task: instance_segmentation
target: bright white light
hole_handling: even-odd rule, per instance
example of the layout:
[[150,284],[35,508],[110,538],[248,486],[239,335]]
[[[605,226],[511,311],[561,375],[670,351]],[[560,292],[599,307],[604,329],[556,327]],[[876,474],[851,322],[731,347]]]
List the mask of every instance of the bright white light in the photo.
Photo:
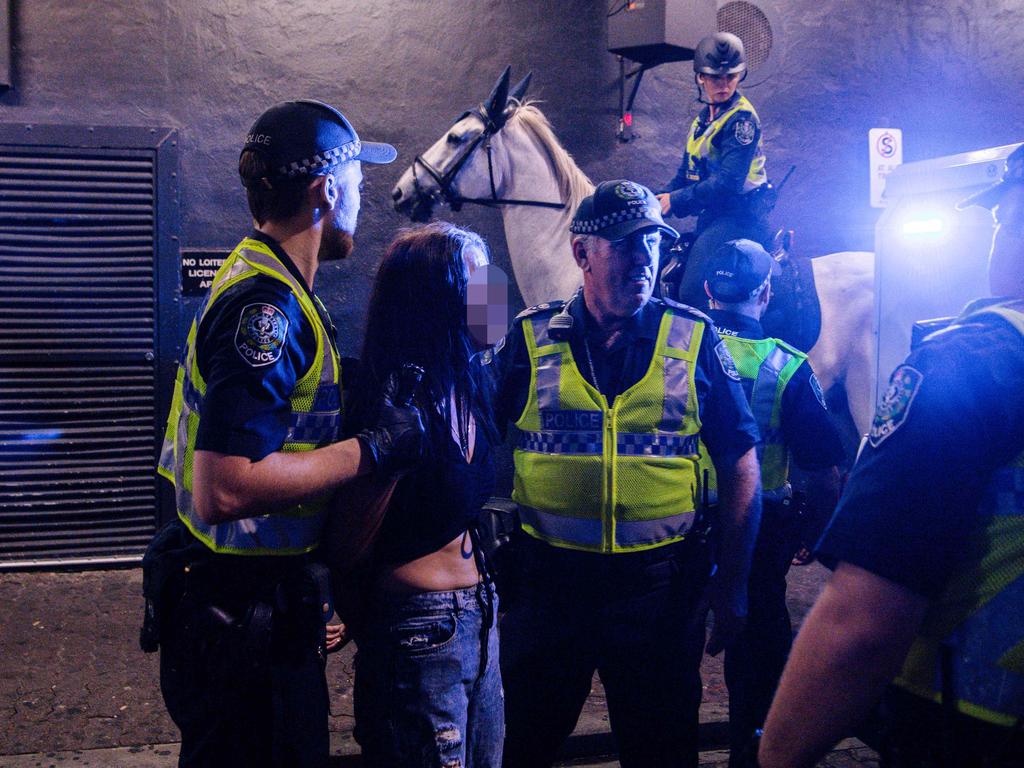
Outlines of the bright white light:
[[939,235],[944,232],[945,228],[943,219],[936,217],[924,219],[916,219],[904,222],[902,226],[902,233],[905,235]]

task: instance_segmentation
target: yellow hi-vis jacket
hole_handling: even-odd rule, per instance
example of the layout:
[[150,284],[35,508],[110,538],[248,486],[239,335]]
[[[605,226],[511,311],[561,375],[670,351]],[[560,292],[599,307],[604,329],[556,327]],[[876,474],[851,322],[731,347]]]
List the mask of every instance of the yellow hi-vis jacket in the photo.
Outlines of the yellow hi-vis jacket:
[[693,371],[706,323],[668,307],[662,317],[652,360],[645,375],[611,403],[581,375],[567,341],[554,341],[548,334],[549,312],[525,317],[522,327],[531,363],[531,391],[517,423],[521,438],[514,454],[515,472],[513,497],[519,502],[525,532],[557,547],[604,553],[644,550],[681,540],[693,524],[698,493],[697,458],[699,419]]
[[[920,632],[895,683],[919,696],[941,702],[943,648],[948,656],[948,670],[952,672],[951,686],[960,712],[997,725],[1014,726],[1024,722],[1024,453],[994,474],[976,513],[987,522],[977,531],[966,525],[963,544],[969,553],[961,570],[953,576],[942,595],[930,604]],[[1019,331],[1024,341],[1024,301],[987,307],[960,318],[957,323],[1002,318]],[[950,509],[949,514],[969,515],[973,513]]]
[[[700,120],[699,114],[692,123],[686,144],[687,158],[687,179],[692,182],[700,181],[716,172],[720,163],[717,150],[713,145],[713,140],[734,114],[742,110],[750,113],[757,119],[756,110],[746,97],[741,95],[732,107],[719,115],[709,124],[701,135],[696,135]],[[750,164],[741,193],[746,193],[768,182],[765,167],[766,158],[759,140],[755,155]]]
[[[775,338],[752,339],[723,335],[722,338],[731,354],[741,378],[753,382],[749,401],[761,436],[758,452],[762,484],[762,497],[769,501],[781,501],[790,495],[789,476],[789,456],[781,428],[781,414],[783,394],[789,382],[808,356],[784,342]],[[717,489],[714,466],[704,449],[701,460],[701,470],[708,469],[709,490],[713,492]]]
[[[340,435],[341,415],[337,390],[340,380],[340,360],[312,298],[266,244],[247,237],[233,251],[215,275],[208,295],[189,332],[184,358],[178,369],[158,472],[174,484],[178,515],[195,536],[215,552],[248,555],[288,555],[308,552],[319,544],[324,522],[326,497],[297,505],[282,512],[211,525],[204,523],[195,512],[193,500],[193,460],[206,386],[198,368],[196,337],[202,319],[224,292],[243,281],[262,275],[285,282],[296,297],[316,337],[316,355],[308,371],[299,379],[291,396],[291,419],[282,451],[293,452],[311,450],[335,442]],[[332,404],[330,410],[315,410],[324,403]]]

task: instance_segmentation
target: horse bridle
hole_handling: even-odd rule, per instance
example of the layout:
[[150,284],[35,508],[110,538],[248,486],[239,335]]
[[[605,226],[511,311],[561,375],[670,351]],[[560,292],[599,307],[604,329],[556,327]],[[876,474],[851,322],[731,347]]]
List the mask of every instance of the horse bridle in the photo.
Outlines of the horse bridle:
[[[478,117],[484,125],[484,130],[470,142],[465,151],[443,173],[433,166],[421,154],[415,157],[412,165],[413,181],[417,195],[427,196],[420,185],[416,170],[418,164],[437,184],[439,196],[455,211],[459,211],[464,203],[478,204],[491,207],[506,205],[529,206],[562,209],[566,207],[564,203],[542,201],[499,198],[494,178],[491,139],[502,127],[494,122],[485,109],[479,108],[474,110],[468,110],[459,117],[456,123],[471,115]],[[487,153],[488,170],[491,198],[468,198],[458,194],[454,190],[455,178],[482,142]]]

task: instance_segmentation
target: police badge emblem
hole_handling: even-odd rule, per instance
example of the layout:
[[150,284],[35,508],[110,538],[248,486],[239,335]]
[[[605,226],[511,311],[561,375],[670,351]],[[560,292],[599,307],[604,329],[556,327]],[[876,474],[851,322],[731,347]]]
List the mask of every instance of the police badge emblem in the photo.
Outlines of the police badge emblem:
[[877,447],[906,421],[910,408],[923,380],[923,375],[910,365],[901,365],[892,374],[889,385],[878,405],[868,436],[869,442],[873,447]]
[[741,379],[732,357],[724,341],[719,341],[715,348],[715,351],[724,372],[727,377],[736,381],[740,381]]
[[627,201],[641,199],[645,198],[645,191],[637,184],[629,181],[625,181],[615,185],[614,192],[619,198]]
[[236,350],[247,363],[254,367],[260,367],[274,363],[281,357],[289,323],[288,319],[280,309],[270,304],[254,303],[246,306],[242,309],[235,337]]
[[734,134],[737,141],[742,145],[749,145],[754,139],[756,135],[756,128],[752,120],[746,119],[741,119],[736,122],[734,130]]

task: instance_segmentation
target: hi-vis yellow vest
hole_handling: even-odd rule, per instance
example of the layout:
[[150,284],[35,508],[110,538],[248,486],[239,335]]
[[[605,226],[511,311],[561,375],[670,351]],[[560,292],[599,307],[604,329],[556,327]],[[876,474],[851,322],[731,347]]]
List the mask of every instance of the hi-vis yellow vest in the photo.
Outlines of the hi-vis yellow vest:
[[[728,121],[735,113],[742,110],[751,113],[754,120],[758,119],[756,111],[746,97],[741,95],[732,107],[719,115],[709,124],[700,136],[696,136],[701,116],[694,119],[687,140],[687,179],[692,182],[698,182],[716,172],[720,163],[717,149],[712,142]],[[764,168],[766,159],[760,139],[758,139],[756,152],[749,166],[742,193],[746,193],[768,182]]]
[[206,385],[199,371],[195,344],[197,331],[204,316],[226,290],[245,280],[264,275],[284,282],[295,295],[315,335],[317,345],[315,358],[308,371],[299,379],[291,396],[291,417],[283,451],[308,451],[334,442],[339,438],[341,423],[340,400],[338,390],[341,372],[339,356],[311,297],[265,243],[247,237],[233,251],[216,274],[202,308],[191,326],[183,361],[179,367],[158,472],[175,484],[177,513],[195,536],[216,552],[246,555],[289,555],[307,552],[318,546],[324,522],[326,497],[301,504],[281,512],[213,525],[205,524],[195,512],[193,500],[193,459]]
[[[1024,723],[1024,452],[1009,465],[995,472],[977,512],[950,509],[949,514],[982,516],[988,522],[978,531],[965,524],[963,545],[970,552],[961,571],[953,577],[943,594],[929,606],[921,631],[909,653],[896,684],[922,697],[940,702],[942,687],[942,657],[944,648],[952,671],[951,687],[957,698],[957,708],[963,713],[997,725],[1010,726]],[[1024,340],[1024,301],[984,308],[959,319],[957,323],[1001,317],[1017,329]]]
[[[790,495],[790,488],[788,484],[789,456],[781,428],[782,397],[786,387],[801,364],[807,359],[805,354],[778,339],[769,338],[754,340],[722,334],[722,338],[731,354],[740,377],[752,382],[750,405],[762,439],[758,447],[763,499],[771,501],[781,501]],[[704,449],[701,460],[701,470],[709,470],[709,489],[713,490],[717,488],[713,464]]]
[[611,403],[581,375],[567,341],[557,342],[548,335],[549,312],[526,316],[522,324],[531,363],[531,389],[526,405],[516,424],[521,438],[514,454],[515,474],[513,497],[519,502],[524,531],[554,546],[603,553],[613,553],[649,549],[682,539],[693,524],[698,493],[697,450],[700,425],[693,373],[705,323],[668,307],[662,318],[652,359],[645,376]]

